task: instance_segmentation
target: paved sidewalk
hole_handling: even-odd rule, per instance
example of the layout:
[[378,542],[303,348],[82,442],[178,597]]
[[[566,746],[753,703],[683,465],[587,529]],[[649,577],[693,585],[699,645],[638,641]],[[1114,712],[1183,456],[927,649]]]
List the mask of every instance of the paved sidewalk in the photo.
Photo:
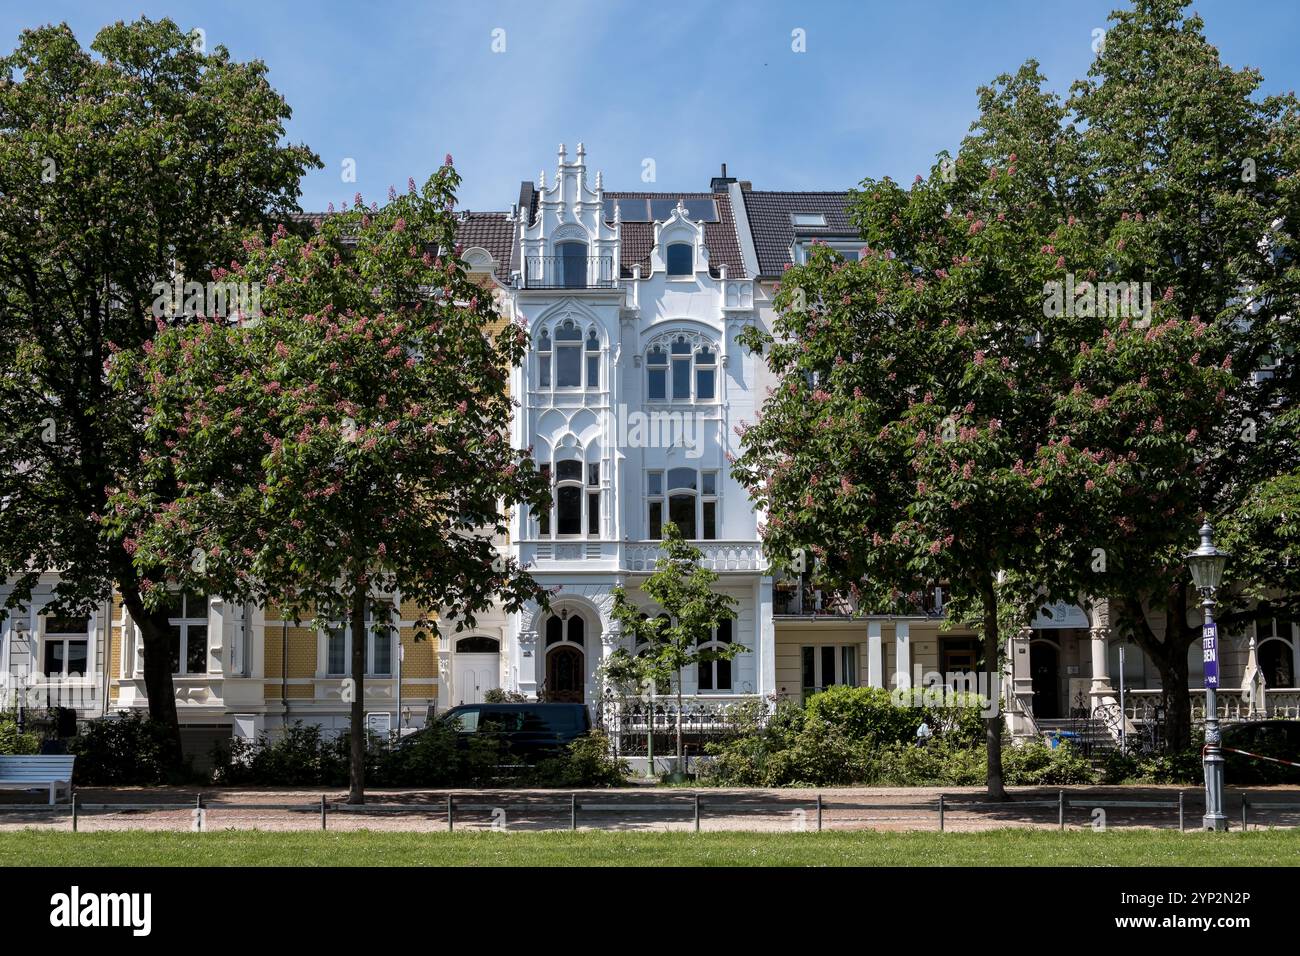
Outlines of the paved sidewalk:
[[[820,796],[823,829],[937,830],[939,794],[945,797],[944,828],[952,831],[975,831],[1006,827],[1057,828],[1059,794],[1063,789],[1068,805],[1065,816],[1067,828],[1090,828],[1100,808],[1106,827],[1178,828],[1176,806],[1132,808],[1104,806],[1107,802],[1147,801],[1177,804],[1180,789],[1184,795],[1184,819],[1187,829],[1199,829],[1204,793],[1197,787],[1111,787],[1097,786],[1010,788],[1010,802],[988,805],[982,788],[679,789],[635,786],[598,790],[371,790],[366,811],[329,808],[326,825],[332,830],[445,831],[448,794],[453,796],[455,829],[569,829],[572,799],[576,793],[578,827],[634,831],[691,830],[695,825],[695,796],[700,796],[700,829],[769,831],[817,828],[817,801]],[[321,795],[332,805],[346,801],[346,790],[331,788],[156,787],[78,789],[78,804],[184,804],[185,810],[84,810],[79,813],[78,830],[190,830],[195,824],[196,797],[202,795],[205,806],[204,829],[319,830]],[[1300,804],[1300,788],[1247,788],[1250,827],[1300,826],[1300,809],[1268,810],[1268,803]],[[32,804],[33,796],[0,791],[0,831],[28,827],[71,829],[71,816],[65,804],[56,814],[42,808],[7,811],[5,805]],[[1240,827],[1242,790],[1229,788],[1226,809],[1233,830]],[[275,804],[293,804],[302,810],[278,809]],[[248,805],[224,809],[222,802]]]

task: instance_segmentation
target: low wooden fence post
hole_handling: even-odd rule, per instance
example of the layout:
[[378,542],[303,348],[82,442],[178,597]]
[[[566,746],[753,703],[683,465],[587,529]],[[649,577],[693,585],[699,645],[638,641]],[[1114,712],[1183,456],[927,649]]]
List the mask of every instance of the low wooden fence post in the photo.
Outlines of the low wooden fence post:
[[1058,792],[1058,825],[1060,830],[1064,830],[1065,826],[1065,795],[1063,789]]
[[938,798],[938,817],[939,831],[944,833],[945,827],[945,796],[941,793]]

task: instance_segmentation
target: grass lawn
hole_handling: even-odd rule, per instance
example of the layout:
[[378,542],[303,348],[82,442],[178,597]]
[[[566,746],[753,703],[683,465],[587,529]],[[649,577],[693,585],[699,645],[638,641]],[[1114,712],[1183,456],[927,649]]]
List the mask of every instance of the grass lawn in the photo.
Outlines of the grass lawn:
[[817,865],[1013,865],[1100,866],[1164,865],[1211,866],[1300,865],[1300,829],[1220,834],[1135,830],[1055,832],[1012,829],[974,833],[878,832],[768,833],[691,833],[537,832],[510,833],[308,832],[221,831],[200,834],[138,831],[77,833],[34,830],[0,832],[0,866],[232,866],[321,865],[502,866]]

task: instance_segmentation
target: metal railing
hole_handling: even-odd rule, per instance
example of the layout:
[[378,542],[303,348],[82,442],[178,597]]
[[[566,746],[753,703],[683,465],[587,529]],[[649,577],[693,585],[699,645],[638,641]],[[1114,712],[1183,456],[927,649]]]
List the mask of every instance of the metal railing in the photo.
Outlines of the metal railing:
[[[654,753],[661,757],[676,753],[678,710],[675,696],[664,695],[648,702],[639,699],[607,698],[597,706],[596,722],[609,739],[613,754],[618,757],[649,757],[651,733],[654,741]],[[770,716],[770,709],[763,698],[756,695],[734,695],[724,699],[684,696],[681,710],[681,721],[684,755],[701,756],[709,742],[720,742],[738,734],[758,731],[765,727]]]
[[[917,823],[916,829],[946,830],[949,814],[992,816],[1000,824],[1092,828],[1111,811],[1153,811],[1153,816],[1130,825],[1177,827],[1181,833],[1199,805],[1182,789],[1168,799],[1125,799],[1102,794],[1071,796],[1064,789],[1042,798],[1032,794],[1002,802],[981,800],[974,794],[940,794],[934,798],[897,802],[827,796],[820,792],[782,796],[762,793],[755,795],[693,791],[668,791],[625,799],[603,799],[592,793],[505,794],[492,791],[436,794],[421,803],[371,803],[355,805],[334,801],[322,794],[317,801],[297,803],[263,803],[205,799],[201,793],[188,802],[83,802],[75,791],[69,804],[0,804],[0,823],[7,814],[27,814],[33,819],[68,820],[72,832],[80,831],[84,821],[105,815],[156,812],[182,813],[189,830],[200,832],[210,829],[208,814],[219,814],[214,823],[223,826],[221,811],[276,812],[310,817],[313,829],[328,830],[331,817],[404,816],[428,818],[431,829],[455,830],[458,824],[478,829],[504,830],[523,823],[523,828],[545,830],[591,828],[607,826],[689,824],[698,832],[707,815],[720,829],[745,830],[736,821],[751,816],[786,819],[794,830],[821,830],[865,823]],[[1300,802],[1264,799],[1242,792],[1235,795],[1234,825],[1242,828],[1300,827]]]
[[525,289],[606,289],[615,287],[616,276],[613,258],[604,256],[527,256],[524,260],[523,284]]

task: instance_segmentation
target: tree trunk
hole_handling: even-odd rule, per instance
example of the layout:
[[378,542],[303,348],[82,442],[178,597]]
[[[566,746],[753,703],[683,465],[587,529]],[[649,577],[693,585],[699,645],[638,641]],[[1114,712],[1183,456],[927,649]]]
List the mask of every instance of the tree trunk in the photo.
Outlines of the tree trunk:
[[[996,686],[995,677],[998,673],[999,648],[998,603],[992,574],[983,577],[981,584],[981,599],[983,615],[983,647],[984,667],[989,693],[993,694]],[[985,720],[987,759],[987,795],[994,800],[1006,800],[1001,754],[1004,714],[998,712]]]
[[178,771],[183,763],[180,733],[171,665],[170,643],[171,635],[165,612],[146,610],[138,589],[134,584],[124,585],[118,583],[123,603],[140,633],[143,660],[142,667],[150,719],[167,730],[165,758],[169,767]]
[[365,804],[365,780],[366,734],[364,700],[367,634],[365,627],[365,616],[368,586],[364,580],[355,585],[350,615],[350,622],[352,638],[351,661],[351,679],[354,685],[351,707],[349,793],[348,804]]

